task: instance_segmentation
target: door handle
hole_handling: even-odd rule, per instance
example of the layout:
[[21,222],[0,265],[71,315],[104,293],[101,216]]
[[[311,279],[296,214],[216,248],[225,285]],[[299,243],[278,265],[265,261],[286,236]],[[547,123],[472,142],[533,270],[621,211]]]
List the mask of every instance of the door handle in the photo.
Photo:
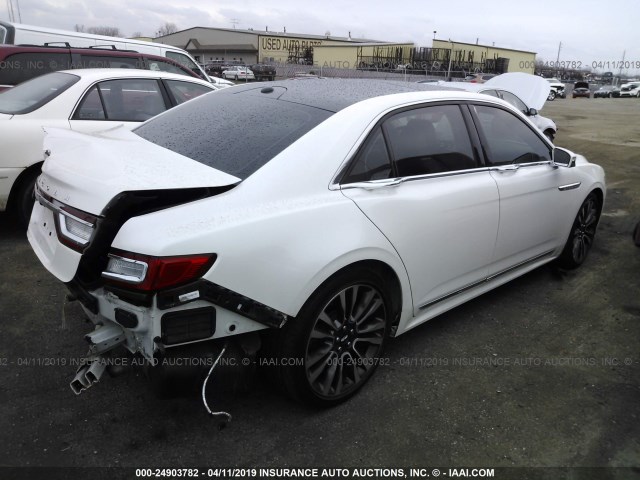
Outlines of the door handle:
[[520,164],[511,164],[507,165],[495,167],[495,170],[502,173],[507,172],[512,172],[516,171],[520,168]]

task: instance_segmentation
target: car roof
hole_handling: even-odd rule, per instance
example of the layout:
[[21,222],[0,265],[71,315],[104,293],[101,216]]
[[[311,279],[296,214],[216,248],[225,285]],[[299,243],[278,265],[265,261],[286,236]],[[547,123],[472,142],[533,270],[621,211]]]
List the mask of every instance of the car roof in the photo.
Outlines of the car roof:
[[316,78],[303,81],[293,79],[263,83],[254,83],[243,85],[238,85],[230,89],[222,90],[227,94],[236,94],[247,91],[254,90],[264,93],[276,93],[279,100],[301,104],[333,112],[341,110],[351,105],[370,98],[401,93],[435,91],[452,93],[455,89],[428,84],[421,84],[413,82],[409,82],[367,79],[340,79]]
[[85,80],[91,81],[109,78],[153,78],[172,79],[186,81],[209,86],[212,85],[208,82],[198,78],[185,75],[153,70],[121,68],[92,68],[90,69],[80,69],[62,70],[58,73],[65,73],[78,76]]

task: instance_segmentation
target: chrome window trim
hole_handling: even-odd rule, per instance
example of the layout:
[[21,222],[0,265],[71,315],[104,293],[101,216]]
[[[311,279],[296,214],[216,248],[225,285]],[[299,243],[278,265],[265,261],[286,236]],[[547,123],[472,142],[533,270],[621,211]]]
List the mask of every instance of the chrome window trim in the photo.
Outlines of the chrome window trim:
[[[388,186],[395,186],[403,183],[415,181],[453,176],[457,176],[465,174],[469,174],[486,172],[491,169],[487,167],[480,167],[480,168],[460,170],[430,174],[426,174],[406,177],[399,177],[391,179],[384,179],[385,181],[389,181]],[[377,182],[381,182],[381,180],[373,180],[366,182],[357,182],[348,184],[340,185],[335,189],[337,190],[357,188],[366,188],[366,184],[370,184],[374,188]]]

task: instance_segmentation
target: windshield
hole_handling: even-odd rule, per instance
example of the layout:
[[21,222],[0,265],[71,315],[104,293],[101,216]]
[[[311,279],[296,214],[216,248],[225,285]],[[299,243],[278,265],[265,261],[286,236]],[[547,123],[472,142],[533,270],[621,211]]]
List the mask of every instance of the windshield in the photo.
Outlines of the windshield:
[[9,114],[24,114],[29,113],[43,106],[66,90],[80,79],[78,76],[65,73],[56,72],[34,78],[13,88],[0,92],[0,113]]
[[134,130],[136,134],[149,141],[211,167],[239,178],[245,179],[302,136],[330,116],[332,112],[300,104],[277,100],[277,96],[261,93],[255,90],[232,92],[221,91],[197,98],[148,121]]

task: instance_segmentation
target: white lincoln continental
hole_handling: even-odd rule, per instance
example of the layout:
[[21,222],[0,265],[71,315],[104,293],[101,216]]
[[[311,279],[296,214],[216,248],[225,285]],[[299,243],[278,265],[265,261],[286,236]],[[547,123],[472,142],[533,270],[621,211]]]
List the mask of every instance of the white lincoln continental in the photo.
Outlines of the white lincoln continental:
[[278,381],[293,398],[326,406],[343,401],[359,390],[376,370],[387,338],[397,336],[450,309],[552,260],[565,269],[582,265],[592,245],[606,194],[603,169],[577,154],[556,147],[520,111],[496,97],[420,84],[357,80],[308,79],[242,85],[195,99],[153,118],[132,131],[120,128],[93,135],[50,129],[44,143],[46,160],[36,186],[36,202],[28,229],[28,239],[43,265],[67,286],[96,327],[87,336],[90,346],[89,360],[71,384],[77,393],[99,379],[104,368],[99,360],[122,348],[151,362],[172,355],[201,355],[219,359],[225,348],[246,355],[272,355]]

